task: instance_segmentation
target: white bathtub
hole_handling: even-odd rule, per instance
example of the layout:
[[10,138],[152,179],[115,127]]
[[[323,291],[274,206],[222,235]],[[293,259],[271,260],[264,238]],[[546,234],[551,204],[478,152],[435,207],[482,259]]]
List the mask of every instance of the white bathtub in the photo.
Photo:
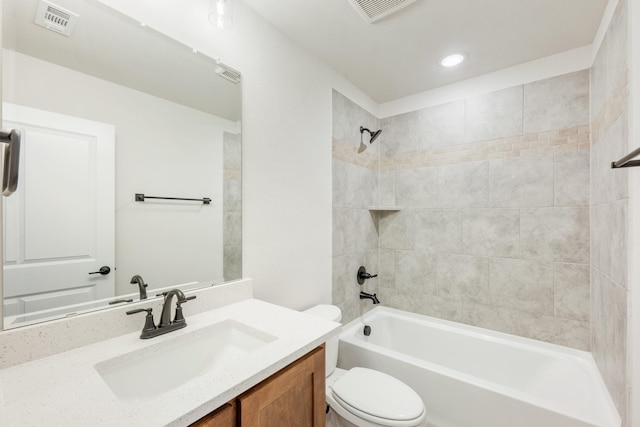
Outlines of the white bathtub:
[[[524,338],[405,312],[384,307],[379,307],[344,326],[340,339],[338,366],[346,369],[358,366],[369,367],[392,375],[408,384],[421,396],[425,403],[429,427],[620,427],[620,419],[607,392],[590,353]],[[371,326],[371,336],[364,336],[363,325]]]

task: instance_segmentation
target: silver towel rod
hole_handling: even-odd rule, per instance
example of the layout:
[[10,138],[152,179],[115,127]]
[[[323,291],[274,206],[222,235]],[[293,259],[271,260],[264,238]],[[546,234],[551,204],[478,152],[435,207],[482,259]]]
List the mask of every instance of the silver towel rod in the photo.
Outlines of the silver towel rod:
[[616,168],[620,168],[640,166],[640,160],[630,160],[640,155],[640,147],[639,147],[619,160],[611,163],[611,167],[615,169]]

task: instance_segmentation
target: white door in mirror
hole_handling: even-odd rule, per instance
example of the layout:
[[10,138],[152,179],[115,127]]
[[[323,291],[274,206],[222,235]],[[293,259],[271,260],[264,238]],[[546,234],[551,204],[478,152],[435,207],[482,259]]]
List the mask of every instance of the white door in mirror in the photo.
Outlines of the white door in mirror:
[[[111,125],[7,103],[3,103],[3,126],[23,130],[23,141],[18,189],[12,196],[4,199],[5,256],[4,263],[4,316],[11,316],[114,296],[115,276],[113,269],[115,260],[114,179],[114,159],[115,129]],[[108,274],[88,274],[107,270],[102,267],[111,267]]]

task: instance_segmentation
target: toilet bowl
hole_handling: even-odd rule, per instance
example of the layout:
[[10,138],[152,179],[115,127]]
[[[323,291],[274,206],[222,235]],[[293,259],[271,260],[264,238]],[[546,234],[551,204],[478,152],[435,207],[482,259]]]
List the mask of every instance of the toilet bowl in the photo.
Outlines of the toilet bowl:
[[[426,427],[426,413],[424,404],[418,394],[406,384],[391,376],[381,372],[367,368],[357,367],[347,370],[337,368],[337,361],[339,340],[336,336],[327,341],[325,348],[326,358],[326,400],[332,411],[328,416],[328,425],[339,427]],[[338,307],[330,305],[319,305],[304,311],[309,315],[337,322],[341,321],[341,312]]]

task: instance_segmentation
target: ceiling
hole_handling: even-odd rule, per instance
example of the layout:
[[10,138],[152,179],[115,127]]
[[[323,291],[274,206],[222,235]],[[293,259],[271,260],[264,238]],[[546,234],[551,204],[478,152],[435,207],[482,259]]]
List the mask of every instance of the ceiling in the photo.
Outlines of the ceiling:
[[143,27],[137,22],[94,0],[53,0],[52,3],[81,15],[71,37],[62,36],[33,23],[38,0],[3,0],[2,46],[34,57],[190,107],[233,121],[241,119],[241,85],[233,83],[217,75],[215,61],[147,27]]
[[[372,24],[367,23],[347,0],[243,0],[254,10],[307,50],[334,68],[378,103],[382,103],[519,64],[591,44],[597,31],[608,0],[419,0],[405,8]],[[468,55],[467,61],[453,69],[442,68],[438,63],[443,56],[456,51],[465,51]]]

